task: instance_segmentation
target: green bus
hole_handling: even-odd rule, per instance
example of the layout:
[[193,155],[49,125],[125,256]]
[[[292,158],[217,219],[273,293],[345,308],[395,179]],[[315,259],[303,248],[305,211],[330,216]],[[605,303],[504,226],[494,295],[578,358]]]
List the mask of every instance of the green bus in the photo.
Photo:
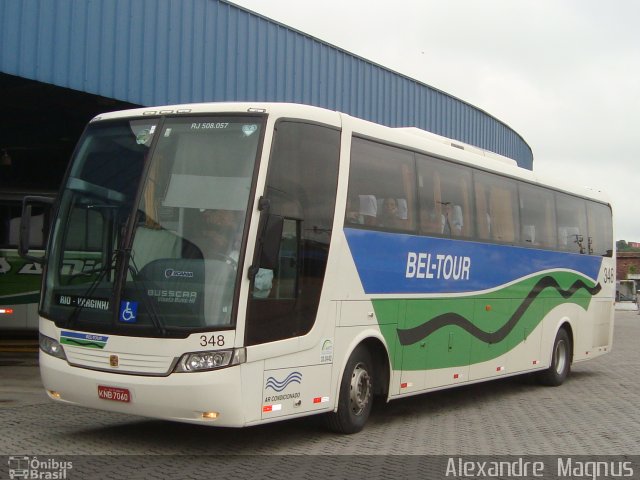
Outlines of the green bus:
[[[38,303],[40,292],[42,273],[42,264],[20,257],[18,253],[22,201],[25,195],[39,195],[53,200],[55,194],[50,191],[33,191],[0,189],[0,331],[38,331]],[[44,204],[31,211],[29,238],[30,255],[43,256],[49,228],[50,207]]]

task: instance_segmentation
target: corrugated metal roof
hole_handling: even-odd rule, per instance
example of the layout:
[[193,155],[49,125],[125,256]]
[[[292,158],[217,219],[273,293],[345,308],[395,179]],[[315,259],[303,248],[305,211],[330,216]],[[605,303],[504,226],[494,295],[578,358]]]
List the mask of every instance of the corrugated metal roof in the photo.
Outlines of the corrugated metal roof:
[[533,157],[530,147],[514,130],[485,112],[452,96],[259,15],[221,0],[0,0],[0,71],[6,73],[142,105],[154,105],[206,101],[282,101],[310,104],[336,110],[389,126],[415,126],[514,158],[521,167],[532,168]]

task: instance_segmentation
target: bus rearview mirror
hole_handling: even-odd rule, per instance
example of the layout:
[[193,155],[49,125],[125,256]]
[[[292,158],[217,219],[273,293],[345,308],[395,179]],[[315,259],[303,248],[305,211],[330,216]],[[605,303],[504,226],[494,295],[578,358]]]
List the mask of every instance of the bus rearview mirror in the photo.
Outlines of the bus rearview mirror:
[[44,263],[44,257],[29,255],[32,217],[32,205],[38,205],[48,207],[53,204],[53,198],[40,196],[25,196],[23,199],[21,220],[20,227],[20,232],[18,246],[18,252],[21,257],[40,264]]

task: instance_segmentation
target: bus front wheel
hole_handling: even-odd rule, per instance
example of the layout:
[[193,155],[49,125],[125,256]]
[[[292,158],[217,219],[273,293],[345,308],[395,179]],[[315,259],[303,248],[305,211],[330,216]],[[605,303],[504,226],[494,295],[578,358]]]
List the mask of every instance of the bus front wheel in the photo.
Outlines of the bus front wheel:
[[373,402],[374,380],[373,364],[371,355],[366,347],[360,345],[353,352],[348,361],[341,381],[337,411],[327,414],[327,425],[333,431],[346,434],[356,433],[362,430],[370,414]]
[[538,379],[541,384],[549,386],[558,386],[562,384],[569,373],[571,364],[571,341],[565,328],[561,328],[557,334],[554,342],[550,367],[538,374]]

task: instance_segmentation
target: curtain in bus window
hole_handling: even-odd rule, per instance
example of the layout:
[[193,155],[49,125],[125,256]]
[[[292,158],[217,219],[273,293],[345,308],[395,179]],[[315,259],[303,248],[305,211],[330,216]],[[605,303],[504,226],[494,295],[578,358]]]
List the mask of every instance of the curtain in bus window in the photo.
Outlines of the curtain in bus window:
[[425,157],[418,156],[418,189],[419,203],[420,233],[429,235],[434,234],[441,234],[443,230],[443,221],[441,199],[440,178],[439,174]]
[[520,233],[518,214],[519,208],[516,182],[507,178],[478,172],[475,176],[478,233],[481,239],[488,239],[499,242],[513,243],[519,241]]
[[400,218],[406,221],[406,227],[411,230],[415,229],[415,224],[414,220],[415,216],[414,212],[415,198],[415,176],[414,169],[407,164],[403,164],[402,169],[403,185],[406,198],[401,198],[397,199],[398,205],[398,214]]
[[491,188],[490,197],[490,209],[492,221],[492,239],[502,242],[514,242],[516,238],[515,228],[513,220],[513,216],[514,199],[510,191],[495,186]]
[[483,183],[476,183],[475,187],[476,199],[476,223],[478,236],[480,239],[487,240],[491,238],[491,218],[489,214],[489,210],[487,188]]
[[460,190],[462,202],[462,211],[463,221],[462,236],[466,237],[470,237],[472,234],[470,214],[471,210],[470,197],[470,178],[459,176],[459,184],[458,186]]
[[440,174],[434,168],[433,175],[433,204],[426,207],[433,210],[437,228],[436,232],[440,234],[443,233],[444,221],[442,207],[442,190]]
[[431,195],[425,195],[426,197],[422,204],[422,208],[424,213],[423,218],[424,223],[423,227],[426,233],[442,234],[444,230],[444,226],[445,222],[443,213],[442,200],[442,193],[440,173],[431,167],[426,173],[427,178],[432,177],[428,181],[431,188]]
[[545,234],[542,240],[544,247],[553,248],[557,247],[556,227],[555,206],[551,193],[549,191],[548,197],[545,198],[545,217],[544,232]]

